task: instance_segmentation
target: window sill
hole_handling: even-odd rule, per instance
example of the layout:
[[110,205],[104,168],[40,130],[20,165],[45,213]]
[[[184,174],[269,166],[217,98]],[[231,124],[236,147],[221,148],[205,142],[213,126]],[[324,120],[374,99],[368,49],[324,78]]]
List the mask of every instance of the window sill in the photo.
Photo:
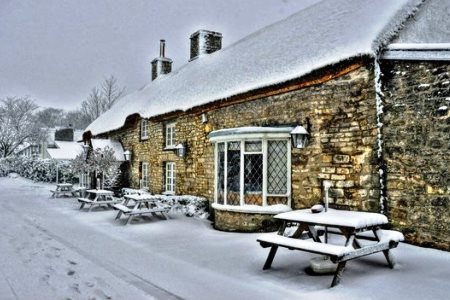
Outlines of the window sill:
[[169,196],[174,196],[175,194],[175,192],[170,191],[169,191],[162,192],[162,195]]
[[281,204],[267,206],[249,205],[238,206],[230,205],[224,205],[216,203],[212,203],[212,207],[217,210],[235,212],[245,213],[266,214],[276,214],[284,212],[287,212],[292,210],[289,206]]
[[141,136],[140,141],[146,141],[150,138],[148,137],[142,137]]
[[166,151],[172,150],[176,150],[176,146],[165,146],[167,147],[163,148],[164,151],[168,150]]

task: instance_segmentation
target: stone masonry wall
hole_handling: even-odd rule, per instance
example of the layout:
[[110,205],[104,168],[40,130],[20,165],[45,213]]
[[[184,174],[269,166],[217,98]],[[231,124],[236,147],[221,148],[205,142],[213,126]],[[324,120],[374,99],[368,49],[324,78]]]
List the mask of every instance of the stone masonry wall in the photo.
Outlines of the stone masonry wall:
[[448,109],[450,105],[450,64],[446,62],[438,62],[386,61],[381,65],[384,76],[385,103],[384,134],[385,147],[384,156],[387,167],[387,182],[388,212],[395,228],[402,230],[408,241],[421,245],[450,250],[450,113]]
[[139,170],[139,161],[146,161],[150,163],[150,188],[152,192],[159,193],[163,192],[163,162],[170,161],[176,162],[176,193],[203,196],[213,202],[214,188],[214,148],[207,136],[212,130],[245,126],[281,126],[301,124],[309,129],[311,136],[309,144],[305,149],[292,149],[292,205],[294,209],[308,207],[321,201],[323,197],[322,180],[331,180],[333,184],[331,200],[337,205],[352,209],[379,211],[379,181],[376,156],[376,115],[373,67],[369,63],[347,74],[321,84],[273,96],[265,97],[216,109],[212,108],[206,111],[209,122],[202,124],[200,113],[184,114],[176,118],[176,143],[185,142],[187,146],[187,155],[183,158],[177,157],[173,150],[164,150],[164,122],[149,121],[149,139],[143,142],[139,138],[139,121],[135,119],[129,120],[123,129],[110,134],[110,137],[121,140],[125,148],[133,151],[132,176],[134,186],[138,186]]

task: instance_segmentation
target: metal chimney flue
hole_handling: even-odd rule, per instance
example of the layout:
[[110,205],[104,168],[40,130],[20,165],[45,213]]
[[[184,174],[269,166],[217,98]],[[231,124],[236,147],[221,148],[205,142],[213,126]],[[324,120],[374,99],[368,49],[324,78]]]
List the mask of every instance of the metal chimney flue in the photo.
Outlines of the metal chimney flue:
[[160,41],[160,57],[165,57],[165,41],[166,40],[162,39]]

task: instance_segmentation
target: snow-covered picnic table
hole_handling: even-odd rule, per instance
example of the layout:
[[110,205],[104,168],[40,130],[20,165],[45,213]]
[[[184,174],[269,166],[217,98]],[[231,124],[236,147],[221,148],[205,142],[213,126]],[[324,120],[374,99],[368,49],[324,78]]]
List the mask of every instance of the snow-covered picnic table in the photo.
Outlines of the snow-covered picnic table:
[[[263,268],[269,270],[279,246],[294,250],[299,250],[328,256],[337,265],[331,287],[339,283],[347,261],[379,252],[383,253],[390,267],[394,267],[395,261],[390,249],[395,248],[404,238],[402,233],[390,230],[384,230],[380,227],[388,223],[386,216],[376,213],[338,210],[330,209],[326,212],[314,213],[309,209],[303,209],[279,214],[274,217],[282,222],[279,232],[261,235],[257,240],[263,247],[272,247]],[[333,244],[325,237],[324,241],[321,235],[325,232],[342,235],[345,241],[344,245]],[[292,234],[286,229],[294,225],[298,227]],[[360,240],[373,241],[370,243],[364,243]]]
[[78,191],[78,190],[73,189],[73,184],[67,183],[58,183],[57,185],[56,183],[56,188],[55,190],[51,190],[52,196],[53,197],[55,198],[62,195],[75,196]]
[[119,203],[123,200],[119,199],[115,199],[113,196],[114,193],[112,191],[100,189],[99,190],[95,189],[90,189],[92,190],[86,190],[87,196],[87,198],[78,198],[78,202],[80,202],[81,203],[80,208],[81,210],[86,204],[90,204],[88,211],[92,211],[90,210],[95,206],[108,205],[106,206],[112,207],[112,205]]
[[[126,225],[131,222],[131,219],[135,216],[152,214],[161,213],[167,220],[168,218],[166,214],[170,208],[164,206],[161,202],[161,197],[156,195],[146,194],[129,194],[124,196],[124,199],[122,203],[113,205],[115,209],[119,210],[116,219],[120,218],[122,214],[128,215],[128,218],[125,224]],[[131,200],[134,204],[133,206],[128,206]]]

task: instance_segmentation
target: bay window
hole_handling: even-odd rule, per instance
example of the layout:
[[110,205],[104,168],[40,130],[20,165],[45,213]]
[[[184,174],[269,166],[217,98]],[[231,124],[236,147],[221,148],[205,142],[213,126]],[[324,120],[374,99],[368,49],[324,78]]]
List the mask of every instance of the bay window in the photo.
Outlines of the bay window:
[[291,144],[289,127],[275,128],[253,127],[240,128],[220,130],[213,132],[209,135],[211,142],[215,143],[215,203],[220,205],[243,206],[248,205],[267,206],[277,204],[282,204],[290,206],[291,198],[290,150]]

